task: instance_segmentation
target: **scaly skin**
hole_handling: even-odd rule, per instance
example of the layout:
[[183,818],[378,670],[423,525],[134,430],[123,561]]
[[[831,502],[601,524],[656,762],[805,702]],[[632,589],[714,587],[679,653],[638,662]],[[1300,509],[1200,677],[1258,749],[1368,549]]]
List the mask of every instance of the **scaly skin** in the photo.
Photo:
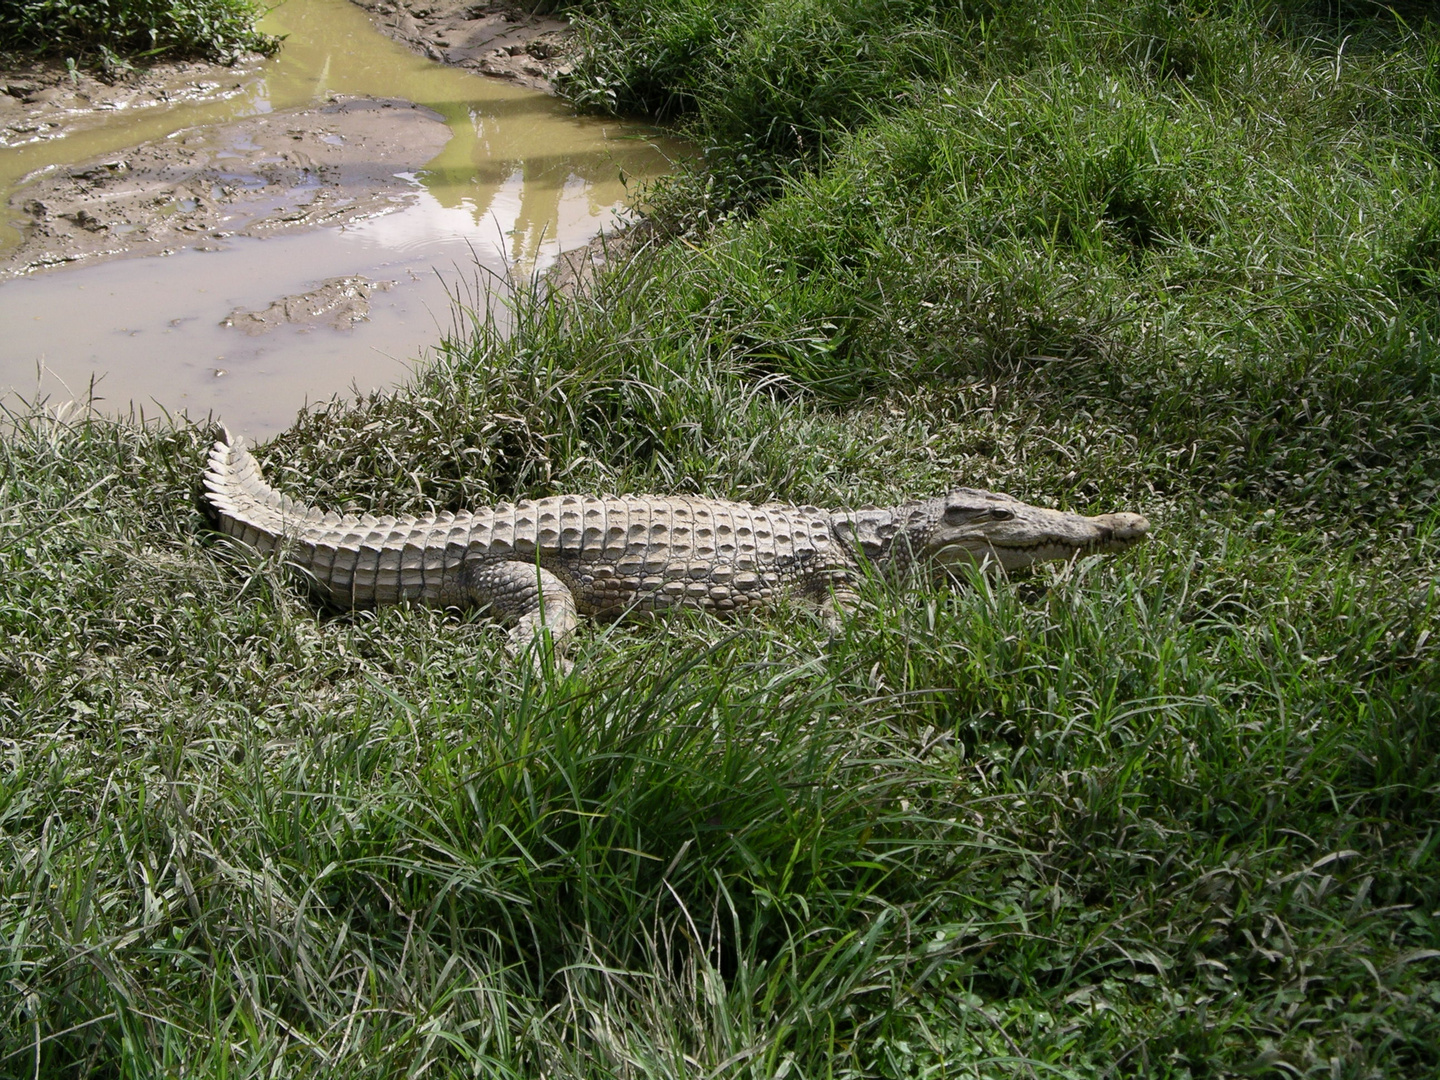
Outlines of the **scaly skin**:
[[304,506],[268,487],[242,438],[214,444],[203,484],[219,530],[262,552],[279,551],[336,607],[349,608],[410,601],[436,606],[482,606],[511,628],[510,651],[520,655],[547,629],[561,658],[580,615],[609,618],[685,605],[725,613],[768,603],[782,592],[807,597],[833,612],[847,605],[864,561],[894,575],[925,564],[940,570],[970,564],[1016,571],[1040,562],[1124,550],[1146,537],[1146,518],[1129,512],[1087,517],[1028,505],[1007,495],[961,487],[943,496],[884,509],[835,512],[811,506],[759,505],[681,496],[559,496],[453,514],[395,517],[343,516]]

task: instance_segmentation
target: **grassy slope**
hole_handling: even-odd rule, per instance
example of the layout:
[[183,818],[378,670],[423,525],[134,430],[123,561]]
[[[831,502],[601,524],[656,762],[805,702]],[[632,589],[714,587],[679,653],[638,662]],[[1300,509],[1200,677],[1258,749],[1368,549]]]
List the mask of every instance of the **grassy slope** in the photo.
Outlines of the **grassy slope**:
[[[647,56],[646,27],[722,26],[724,49],[702,55],[683,114],[715,148],[716,171],[661,200],[672,220],[699,222],[689,241],[651,252],[577,301],[523,301],[512,339],[474,319],[415,387],[391,398],[313,413],[270,449],[270,469],[292,492],[393,511],[573,488],[694,490],[759,499],[883,501],[962,479],[1074,507],[1143,509],[1160,529],[1145,552],[1013,583],[868,585],[865,608],[837,641],[799,606],[729,627],[699,617],[583,633],[576,679],[534,686],[505,661],[499,632],[485,621],[410,609],[322,619],[270,568],[210,542],[192,502],[205,432],[30,420],[0,446],[0,977],[0,1075],[309,1074],[551,1075],[1420,1076],[1440,1068],[1437,570],[1440,43],[1372,20],[1316,24],[1145,4],[1106,17],[1080,5],[748,4],[667,0],[593,24]],[[781,87],[830,41],[898,40],[901,25],[925,43],[885,93],[835,60],[831,81],[864,93],[800,94],[799,143],[725,135],[725,87]],[[579,75],[623,102],[624,83],[600,64]]]

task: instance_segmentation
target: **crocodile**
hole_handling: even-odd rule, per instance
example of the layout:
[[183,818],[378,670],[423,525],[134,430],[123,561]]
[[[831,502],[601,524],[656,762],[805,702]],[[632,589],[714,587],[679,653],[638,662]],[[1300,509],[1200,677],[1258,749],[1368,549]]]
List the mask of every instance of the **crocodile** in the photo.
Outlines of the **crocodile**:
[[276,552],[312,582],[322,599],[343,610],[408,601],[438,607],[482,607],[511,628],[508,649],[518,657],[545,638],[561,664],[580,615],[607,619],[689,605],[722,614],[764,606],[786,593],[814,601],[835,621],[855,598],[855,586],[868,565],[894,578],[921,568],[950,572],[965,564],[1012,572],[1046,561],[1123,551],[1147,537],[1149,522],[1137,513],[1113,513],[1090,517],[1033,506],[1005,494],[961,487],[938,497],[882,508],[834,511],[806,505],[754,504],[699,497],[562,495],[462,512],[406,516],[339,515],[305,505],[269,487],[244,440],[227,435],[210,449],[203,494],[219,531],[262,553]]

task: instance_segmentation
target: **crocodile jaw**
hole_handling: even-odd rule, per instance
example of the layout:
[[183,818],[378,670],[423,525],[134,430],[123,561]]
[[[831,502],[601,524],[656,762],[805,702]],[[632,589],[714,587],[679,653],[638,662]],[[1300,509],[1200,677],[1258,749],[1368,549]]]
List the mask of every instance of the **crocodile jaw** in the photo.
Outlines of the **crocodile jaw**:
[[909,529],[914,549],[944,570],[970,564],[1016,572],[1045,561],[1070,561],[1085,555],[1119,553],[1143,541],[1150,530],[1148,519],[1136,513],[1112,513],[1091,517],[1032,506],[1004,494],[961,488],[922,506],[920,515],[912,515]]

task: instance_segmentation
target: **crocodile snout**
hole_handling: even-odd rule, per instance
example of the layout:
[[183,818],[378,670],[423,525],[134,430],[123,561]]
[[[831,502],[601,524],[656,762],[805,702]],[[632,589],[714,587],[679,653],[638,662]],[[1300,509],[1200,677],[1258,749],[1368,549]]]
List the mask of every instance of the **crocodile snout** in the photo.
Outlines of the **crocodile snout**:
[[1150,531],[1150,524],[1147,518],[1140,514],[1128,512],[1120,512],[1098,516],[1090,520],[1109,532],[1108,543],[1115,546],[1128,546],[1146,538]]

